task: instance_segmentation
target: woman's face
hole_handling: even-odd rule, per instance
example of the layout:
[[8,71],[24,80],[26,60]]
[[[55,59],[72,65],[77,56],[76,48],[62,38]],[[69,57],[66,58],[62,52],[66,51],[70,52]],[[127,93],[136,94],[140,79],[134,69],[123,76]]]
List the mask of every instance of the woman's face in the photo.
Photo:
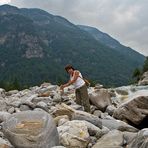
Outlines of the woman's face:
[[74,70],[71,68],[69,70],[68,68],[68,72],[71,76],[72,75]]

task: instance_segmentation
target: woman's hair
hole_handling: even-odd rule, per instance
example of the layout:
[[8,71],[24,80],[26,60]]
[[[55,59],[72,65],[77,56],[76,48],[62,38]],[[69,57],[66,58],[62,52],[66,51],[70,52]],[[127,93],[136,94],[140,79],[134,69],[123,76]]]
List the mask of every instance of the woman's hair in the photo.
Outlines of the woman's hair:
[[71,69],[75,70],[72,65],[69,64],[65,66],[66,73],[67,72],[68,72],[69,69]]

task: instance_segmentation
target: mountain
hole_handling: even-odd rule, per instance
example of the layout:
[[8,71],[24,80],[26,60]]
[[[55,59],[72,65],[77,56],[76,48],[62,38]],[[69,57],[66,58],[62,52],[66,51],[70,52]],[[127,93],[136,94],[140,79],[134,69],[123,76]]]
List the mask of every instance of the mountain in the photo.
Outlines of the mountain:
[[48,13],[40,9],[28,9],[24,8],[20,9],[9,5],[2,5],[0,8],[0,80],[1,84],[5,83],[9,83],[15,81],[19,82],[22,86],[29,85],[36,85],[46,81],[54,83],[66,81],[68,77],[64,70],[64,66],[69,63],[73,65],[75,68],[80,70],[84,76],[92,81],[99,82],[107,86],[114,86],[127,85],[132,75],[134,69],[143,65],[145,57],[137,52],[129,48],[123,48],[122,50],[117,48],[112,47],[105,43],[100,40],[96,39],[91,33],[85,30],[81,27],[73,24],[64,18],[60,16],[56,16]]
[[134,50],[129,47],[123,46],[125,45],[120,44],[120,42],[116,40],[106,33],[102,32],[96,28],[88,26],[80,25],[78,25],[79,28],[87,32],[95,39],[105,45],[109,47],[122,54],[122,55],[129,56],[134,60],[137,60],[135,61],[140,60],[135,58],[140,54],[138,52],[134,52],[136,51]]

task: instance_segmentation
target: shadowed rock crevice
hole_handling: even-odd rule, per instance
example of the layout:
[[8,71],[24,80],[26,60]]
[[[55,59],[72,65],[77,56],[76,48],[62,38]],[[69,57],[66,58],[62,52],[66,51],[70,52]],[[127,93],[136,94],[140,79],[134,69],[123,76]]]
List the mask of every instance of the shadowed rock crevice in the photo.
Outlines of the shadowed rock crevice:
[[144,128],[148,128],[148,116],[146,117],[142,120],[140,124],[137,125],[128,120],[127,119],[128,124],[131,124],[129,125],[136,127],[134,128],[140,129],[140,130]]

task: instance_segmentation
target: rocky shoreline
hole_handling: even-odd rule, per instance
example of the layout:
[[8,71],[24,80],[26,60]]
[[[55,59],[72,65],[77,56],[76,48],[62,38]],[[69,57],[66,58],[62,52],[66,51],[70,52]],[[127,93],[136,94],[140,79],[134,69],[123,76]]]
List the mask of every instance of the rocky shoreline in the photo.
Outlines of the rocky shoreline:
[[88,89],[91,103],[91,113],[84,112],[83,107],[75,103],[74,89],[72,87],[66,88],[64,94],[61,93],[59,86],[48,83],[44,83],[44,84],[20,91],[14,90],[6,92],[4,89],[0,88],[0,147],[5,148],[65,148],[135,148],[148,148],[148,126],[147,122],[148,116],[148,86],[139,86],[133,85],[124,87],[105,89],[101,85],[97,85]]

